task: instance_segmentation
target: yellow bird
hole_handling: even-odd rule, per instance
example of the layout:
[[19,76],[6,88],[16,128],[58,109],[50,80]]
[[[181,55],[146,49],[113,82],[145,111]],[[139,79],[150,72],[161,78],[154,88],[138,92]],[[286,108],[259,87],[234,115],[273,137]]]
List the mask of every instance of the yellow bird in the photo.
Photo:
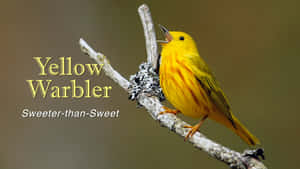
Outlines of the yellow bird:
[[167,99],[177,110],[172,110],[165,107],[165,111],[160,113],[171,113],[175,114],[179,112],[187,116],[202,119],[194,126],[184,126],[187,128],[191,128],[185,139],[185,140],[192,136],[200,127],[204,121],[208,118],[215,120],[217,122],[222,124],[233,131],[244,140],[247,144],[252,145],[260,144],[259,140],[246,129],[232,113],[231,108],[227,99],[215,78],[213,74],[199,54],[195,43],[191,36],[186,33],[182,32],[169,31],[164,27],[160,25],[160,27],[164,33],[166,41],[160,41],[162,47],[160,68],[159,66],[160,85]]

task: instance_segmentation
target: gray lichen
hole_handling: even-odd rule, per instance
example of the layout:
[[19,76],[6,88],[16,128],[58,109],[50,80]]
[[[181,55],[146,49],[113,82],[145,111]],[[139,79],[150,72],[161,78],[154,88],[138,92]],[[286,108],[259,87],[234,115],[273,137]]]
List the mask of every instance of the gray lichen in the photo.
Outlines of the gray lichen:
[[130,76],[129,94],[129,98],[130,100],[134,100],[137,99],[138,95],[141,93],[146,93],[150,95],[148,96],[154,96],[158,97],[160,101],[166,100],[165,99],[165,98],[159,84],[159,77],[155,71],[152,67],[150,63],[142,63],[139,67],[139,71],[135,74]]

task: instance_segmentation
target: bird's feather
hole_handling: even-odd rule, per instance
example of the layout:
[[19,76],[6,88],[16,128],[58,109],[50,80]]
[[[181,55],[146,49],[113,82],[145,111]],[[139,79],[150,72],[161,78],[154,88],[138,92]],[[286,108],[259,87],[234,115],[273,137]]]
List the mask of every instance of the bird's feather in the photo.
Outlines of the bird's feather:
[[200,57],[199,55],[197,56],[189,57],[191,61],[192,69],[195,75],[195,77],[202,87],[206,92],[206,93],[217,108],[220,112],[225,114],[226,116],[230,121],[234,127],[236,127],[232,116],[231,108],[229,102],[218,83],[215,78],[214,74],[212,72],[205,63]]

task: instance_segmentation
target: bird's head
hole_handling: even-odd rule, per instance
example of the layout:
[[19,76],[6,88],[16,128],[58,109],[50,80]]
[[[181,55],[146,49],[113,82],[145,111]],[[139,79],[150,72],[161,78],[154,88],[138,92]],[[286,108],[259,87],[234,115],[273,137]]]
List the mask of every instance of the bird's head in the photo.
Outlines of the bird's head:
[[165,38],[165,40],[160,40],[158,41],[162,46],[163,49],[170,48],[168,49],[179,50],[185,50],[193,52],[196,52],[197,50],[196,45],[192,37],[186,33],[185,32],[175,31],[168,31],[164,26],[160,25],[159,25],[161,29],[164,34]]

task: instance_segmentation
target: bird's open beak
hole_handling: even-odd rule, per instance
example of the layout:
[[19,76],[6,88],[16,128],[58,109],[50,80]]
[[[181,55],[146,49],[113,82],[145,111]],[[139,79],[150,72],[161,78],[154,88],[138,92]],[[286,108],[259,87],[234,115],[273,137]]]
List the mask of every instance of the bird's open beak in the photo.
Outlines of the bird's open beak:
[[165,40],[160,40],[156,41],[159,42],[163,44],[169,43],[169,42],[173,40],[173,37],[172,36],[167,29],[163,26],[159,24],[160,29],[161,29],[164,34],[165,38]]

